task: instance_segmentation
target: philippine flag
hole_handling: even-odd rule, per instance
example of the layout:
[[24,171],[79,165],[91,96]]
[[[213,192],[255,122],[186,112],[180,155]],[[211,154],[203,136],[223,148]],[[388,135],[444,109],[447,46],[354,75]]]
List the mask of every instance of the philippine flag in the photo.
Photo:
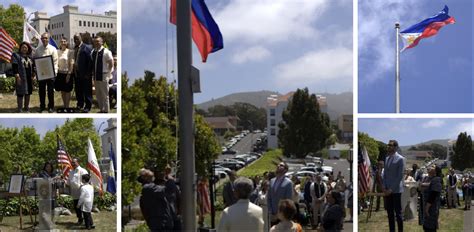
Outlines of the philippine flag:
[[445,5],[443,10],[437,14],[431,17],[426,19],[421,22],[410,27],[401,32],[400,31],[400,35],[404,40],[405,46],[401,51],[417,46],[417,45],[421,39],[430,37],[436,35],[440,29],[444,26],[448,24],[455,24],[455,19],[448,15],[448,6]]
[[[206,62],[208,54],[215,52],[223,48],[223,38],[218,26],[212,17],[204,1],[205,0],[191,0],[192,13],[191,17],[192,29],[192,37],[201,55],[202,61]],[[170,23],[176,24],[176,0],[171,0],[170,19]]]

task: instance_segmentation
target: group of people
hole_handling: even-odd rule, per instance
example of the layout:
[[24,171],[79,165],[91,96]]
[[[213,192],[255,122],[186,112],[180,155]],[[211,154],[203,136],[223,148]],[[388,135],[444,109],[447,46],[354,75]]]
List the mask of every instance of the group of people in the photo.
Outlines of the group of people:
[[[311,209],[317,211],[313,225],[322,231],[342,231],[345,216],[344,199],[344,193],[347,187],[340,173],[336,181],[328,181],[334,177],[329,178],[325,177],[324,183],[320,175],[308,178],[302,184],[297,178],[292,180],[285,175],[289,167],[284,161],[277,165],[276,172],[266,172],[263,177],[257,177],[250,179],[246,177],[238,177],[234,170],[228,173],[229,181],[224,184],[222,192],[224,206],[218,226],[216,231],[303,231],[303,226],[306,225],[304,213],[300,211],[307,204],[300,204],[300,193],[309,190],[308,194],[304,193],[305,203],[309,204]],[[168,165],[163,171],[152,171],[148,169],[140,169],[138,180],[142,185],[142,190],[140,200],[140,209],[148,227],[152,231],[179,231],[181,227],[181,221],[179,201],[180,193],[179,187],[171,174],[171,169]],[[197,213],[199,217],[198,223],[203,227],[204,217],[210,212],[209,183],[207,179],[200,177],[196,186],[197,198]],[[348,201],[352,202],[352,192],[349,191]]]
[[176,183],[175,179],[171,175],[171,169],[168,165],[164,171],[158,171],[154,172],[148,169],[141,169],[139,173],[138,182],[142,184],[142,190],[139,204],[143,216],[150,231],[181,231],[181,226],[180,211],[179,204],[180,190]]
[[[412,170],[406,170],[406,160],[402,155],[398,153],[399,148],[397,140],[390,140],[387,146],[388,155],[379,163],[375,176],[376,191],[384,194],[384,205],[387,212],[390,231],[395,231],[396,226],[399,231],[403,231],[404,215],[402,209],[402,195],[406,188],[406,183],[411,182],[418,183],[418,198],[420,199],[418,203],[419,224],[422,225],[424,231],[436,231],[439,227],[439,212],[442,205],[443,189],[446,193],[446,200],[447,208],[456,208],[458,201],[457,187],[460,181],[463,189],[465,204],[464,210],[470,209],[471,202],[474,185],[474,178],[470,173],[466,173],[463,177],[461,181],[457,180],[454,170],[450,169],[445,183],[441,167],[437,165],[430,165],[423,170],[418,168],[418,165],[413,164]],[[379,202],[377,199],[377,211],[379,207]]]
[[[77,224],[78,226],[84,225],[86,229],[94,229],[95,227],[91,214],[93,205],[94,195],[94,187],[90,183],[90,176],[87,170],[81,167],[77,158],[73,159],[71,164],[73,168],[69,173],[67,180],[65,181],[63,176],[59,175],[51,162],[46,162],[44,165],[42,170],[38,173],[38,177],[48,179],[52,182],[54,191],[51,194],[51,207],[53,211],[56,206],[56,202],[57,192],[59,187],[58,182],[65,182],[69,188],[69,192],[72,198],[76,215],[78,219]],[[50,215],[54,218],[54,213]]]
[[[278,164],[275,172],[264,173],[263,178],[257,177],[251,180],[245,177],[239,177],[238,179],[233,171],[229,173],[229,181],[224,186],[222,193],[225,207],[218,227],[218,231],[302,231],[303,225],[308,223],[301,208],[305,208],[309,211],[313,211],[312,228],[329,231],[339,231],[343,229],[343,224],[345,216],[344,199],[344,193],[347,188],[342,175],[338,175],[338,181],[329,182],[328,180],[334,178],[327,178],[323,183],[321,174],[314,177],[305,178],[303,185],[298,178],[289,178],[285,176],[289,166],[284,162]],[[305,205],[300,205],[300,193],[303,192],[305,201]],[[351,196],[349,196],[349,201],[352,201]]]
[[[81,35],[78,34],[74,35],[74,48],[70,49],[66,38],[61,38],[58,50],[49,43],[50,37],[48,32],[41,34],[41,40],[36,50],[27,42],[21,42],[18,53],[13,53],[12,58],[12,67],[16,82],[15,89],[17,97],[17,112],[30,112],[30,97],[33,91],[34,85],[34,80],[38,78],[40,107],[39,111],[40,113],[46,110],[51,113],[55,111],[54,92],[57,91],[61,92],[61,96],[64,108],[70,108],[71,93],[74,88],[77,102],[76,108],[78,112],[88,113],[92,109],[93,93],[94,88],[100,113],[108,113],[110,109],[110,105],[116,100],[116,83],[117,79],[116,66],[116,58],[114,58],[111,51],[103,46],[103,37],[97,36],[93,39],[93,47],[87,44],[83,43]],[[39,78],[37,74],[34,60],[37,58],[51,56],[54,69],[54,77]],[[46,93],[48,99],[48,103],[46,106]]]

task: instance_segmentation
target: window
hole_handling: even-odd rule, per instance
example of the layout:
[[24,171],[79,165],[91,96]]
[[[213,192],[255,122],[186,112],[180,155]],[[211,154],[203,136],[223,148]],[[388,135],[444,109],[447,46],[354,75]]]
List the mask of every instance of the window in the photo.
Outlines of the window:
[[102,28],[102,22],[100,22],[100,28]]
[[79,21],[79,26],[82,26],[82,21]]
[[61,22],[61,27],[64,27],[64,22]]
[[90,25],[90,21],[88,21],[88,27],[92,26]]
[[113,28],[113,23],[109,24],[111,25],[111,28]]
[[271,128],[270,131],[270,135],[276,136],[274,135],[276,135],[276,131],[275,128]]
[[270,110],[270,116],[275,116],[275,110],[276,109],[272,108]]
[[275,119],[270,119],[270,126],[275,126],[275,123],[276,125]]

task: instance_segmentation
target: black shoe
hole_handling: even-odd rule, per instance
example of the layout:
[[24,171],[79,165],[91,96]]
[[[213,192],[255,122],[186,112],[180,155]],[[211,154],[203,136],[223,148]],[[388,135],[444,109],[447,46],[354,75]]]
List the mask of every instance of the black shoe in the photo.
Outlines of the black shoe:
[[81,219],[79,219],[77,223],[77,225],[82,225],[83,224],[83,220]]
[[54,111],[54,109],[53,108],[49,108],[48,111],[49,113],[53,113]]
[[45,109],[46,108],[40,108],[38,111],[38,113],[42,113]]
[[83,113],[89,113],[91,109],[87,108],[84,108]]

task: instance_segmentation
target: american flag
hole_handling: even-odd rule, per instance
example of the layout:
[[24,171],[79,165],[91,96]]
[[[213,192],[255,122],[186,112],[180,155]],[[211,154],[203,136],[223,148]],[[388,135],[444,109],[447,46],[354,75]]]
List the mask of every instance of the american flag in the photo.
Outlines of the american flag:
[[358,190],[359,194],[363,195],[368,192],[370,191],[370,184],[371,180],[370,169],[371,165],[370,160],[368,156],[368,153],[365,147],[361,146],[361,144],[359,144],[358,151],[358,170],[359,174],[358,183]]
[[7,33],[5,29],[1,28],[0,29],[0,59],[2,59],[9,63],[11,62],[12,52],[13,54],[13,48],[17,46],[17,44],[15,40]]
[[69,175],[69,171],[73,169],[72,166],[72,161],[69,155],[66,151],[58,135],[57,138],[57,152],[58,166],[61,168],[62,172],[61,171],[63,179],[68,180]]

